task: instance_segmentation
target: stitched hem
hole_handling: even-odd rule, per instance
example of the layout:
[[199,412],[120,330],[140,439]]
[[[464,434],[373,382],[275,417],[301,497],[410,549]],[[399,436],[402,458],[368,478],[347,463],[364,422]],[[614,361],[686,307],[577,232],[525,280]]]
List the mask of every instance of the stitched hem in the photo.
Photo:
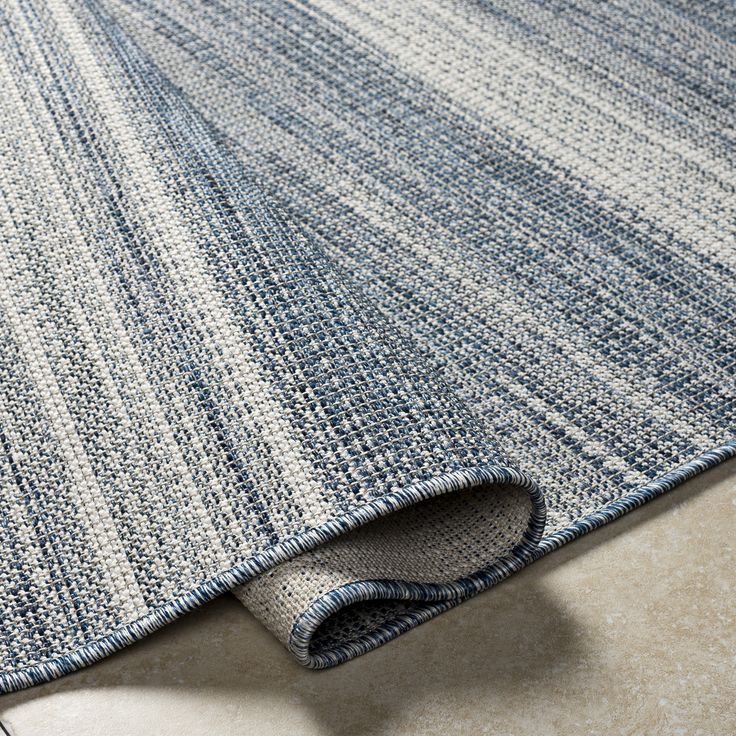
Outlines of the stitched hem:
[[188,612],[277,565],[370,521],[436,496],[481,485],[500,484],[516,486],[528,493],[533,504],[529,525],[519,546],[531,552],[542,536],[546,511],[542,495],[537,485],[529,476],[515,469],[502,466],[486,466],[471,469],[460,469],[444,475],[414,484],[404,489],[384,495],[318,527],[274,545],[183,595],[153,610],[142,617],[74,651],[16,671],[0,673],[0,692],[11,692],[52,680],[91,664],[142,638]]

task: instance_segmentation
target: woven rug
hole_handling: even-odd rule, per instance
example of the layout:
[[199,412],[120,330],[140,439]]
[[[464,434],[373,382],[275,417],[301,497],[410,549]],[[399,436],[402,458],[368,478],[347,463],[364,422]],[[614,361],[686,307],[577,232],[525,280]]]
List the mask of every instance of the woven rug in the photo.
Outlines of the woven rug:
[[366,652],[498,582],[535,559],[736,454],[736,237],[736,15],[730,2],[461,0],[406,1],[2,0],[0,21],[0,690],[21,689],[92,663],[231,589],[307,667],[324,668]]

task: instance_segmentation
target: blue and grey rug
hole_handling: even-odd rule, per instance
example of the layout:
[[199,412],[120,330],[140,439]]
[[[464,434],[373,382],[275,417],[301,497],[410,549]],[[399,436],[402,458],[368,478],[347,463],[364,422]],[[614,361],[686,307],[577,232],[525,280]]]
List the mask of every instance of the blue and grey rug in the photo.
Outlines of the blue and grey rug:
[[0,25],[0,690],[14,690],[60,676],[107,655],[230,589],[308,666],[327,667],[369,650],[499,581],[540,556],[736,454],[736,14],[730,2],[461,0],[253,0],[1,0]]

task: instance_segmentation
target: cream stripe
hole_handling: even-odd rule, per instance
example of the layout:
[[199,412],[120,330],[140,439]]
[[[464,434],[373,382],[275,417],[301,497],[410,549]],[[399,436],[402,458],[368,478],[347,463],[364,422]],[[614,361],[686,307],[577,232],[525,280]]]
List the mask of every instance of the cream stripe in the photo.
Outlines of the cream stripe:
[[[21,563],[23,574],[27,575],[37,596],[39,606],[49,611],[48,616],[65,610],[50,574],[49,559],[44,553],[34,531],[29,523],[28,514],[20,497],[16,500],[10,492],[5,495],[5,488],[12,488],[15,484],[10,478],[7,487],[3,481],[4,499],[3,509],[10,527],[15,530],[21,544],[14,546],[14,554],[19,557],[13,564]],[[3,428],[12,449],[12,459],[21,467],[33,465],[34,458],[29,458],[24,451],[24,445],[15,429],[13,420],[5,410],[5,403],[0,399],[0,424]],[[7,631],[26,628],[21,609],[9,605],[2,608],[2,628]],[[0,658],[11,658],[15,656],[12,639],[0,636]],[[68,619],[78,621],[75,610],[71,608]],[[4,481],[2,464],[0,466],[0,480]],[[10,565],[9,558],[4,564]],[[5,579],[12,579],[11,575]]]
[[[572,364],[588,370],[607,386],[612,387],[638,407],[651,406],[651,397],[636,388],[641,385],[641,378],[625,368],[619,368],[615,374],[601,361],[596,361],[588,347],[572,329],[557,331],[551,327],[551,319],[545,319],[536,307],[533,313],[524,307],[524,300],[501,280],[495,281],[492,289],[484,288],[488,284],[489,274],[475,270],[471,273],[452,270],[452,263],[438,251],[425,246],[422,238],[409,239],[396,225],[395,221],[386,221],[379,212],[369,210],[370,197],[361,198],[357,189],[351,204],[357,212],[382,230],[390,237],[411,250],[412,261],[432,264],[434,273],[445,273],[447,282],[455,284],[460,293],[472,293],[476,295],[468,309],[468,320],[490,313],[500,316],[502,324],[513,324],[521,329],[521,335],[539,334],[541,340],[535,339],[534,344],[555,345],[565,354]],[[665,404],[661,404],[651,409],[651,415],[665,425],[671,427],[685,436],[692,436],[695,441],[707,445],[708,439],[679,422],[677,417],[682,415],[683,409],[677,412],[679,402],[673,397]],[[604,458],[612,470],[628,472],[628,465],[618,460],[611,464],[611,450],[585,436],[584,430],[573,426],[558,413],[553,418],[582,444],[586,451]],[[523,388],[523,397],[549,416],[553,410],[552,406],[535,399]],[[523,387],[506,382],[506,388],[517,390]],[[560,342],[559,335],[564,335],[564,340]]]
[[[507,319],[519,314],[524,315],[526,330],[543,330],[548,344],[555,344],[568,353],[568,346],[558,339],[561,333],[546,328],[548,321],[543,318],[535,321],[524,306],[524,299],[511,289],[507,289],[500,282],[491,289],[486,288],[488,275],[475,269],[469,280],[466,274],[452,273],[452,257],[435,248],[427,248],[425,244],[435,242],[429,235],[439,229],[446,237],[452,239],[452,235],[443,229],[441,223],[429,220],[405,200],[400,202],[403,209],[410,208],[411,214],[403,223],[399,209],[393,209],[391,218],[385,217],[384,202],[376,197],[377,193],[390,198],[391,194],[378,179],[370,181],[370,189],[365,189],[357,177],[344,174],[346,163],[330,171],[330,161],[320,161],[319,166],[313,166],[314,175],[326,193],[385,233],[389,241],[401,243],[403,248],[393,250],[393,271],[398,272],[414,263],[434,263],[434,273],[446,273],[445,282],[455,284],[465,278],[464,288],[459,288],[458,293],[472,292],[478,296],[473,302],[473,314],[489,313],[489,306],[507,313]],[[633,400],[634,406],[642,407],[650,404],[649,396],[640,392],[641,380],[632,370],[619,371],[615,374],[606,370],[604,375],[600,374],[602,361],[596,362],[578,335],[578,348],[569,353],[572,363],[598,372],[598,377],[621,390],[622,382],[626,382],[625,395]],[[657,407],[658,419],[669,426],[686,408],[673,396],[668,405]],[[290,140],[290,145],[279,146],[280,155],[296,164],[309,155],[309,150],[300,147],[298,140]],[[416,232],[417,221],[426,227],[426,238]],[[690,434],[693,430],[680,424],[679,431]],[[592,452],[605,456],[608,451],[599,447]],[[547,306],[536,304],[536,317]],[[647,315],[643,313],[639,320],[648,322]],[[476,201],[478,208],[482,209],[485,203]],[[704,441],[705,437],[695,434],[697,438]],[[574,332],[564,332],[571,337]],[[622,470],[620,463],[616,469]]]
[[[27,287],[20,272],[16,271],[4,248],[0,252],[0,304],[42,398],[54,434],[63,452],[66,464],[79,492],[79,498],[86,512],[92,533],[89,537],[99,543],[100,557],[107,571],[107,587],[118,594],[126,612],[133,615],[144,605],[136,580],[119,539],[103,493],[97,483],[72,419],[47,359],[43,341],[30,315],[20,313],[16,307],[17,287]],[[20,205],[13,193],[7,193],[0,206],[3,219],[10,218],[7,204],[14,208]]]
[[125,179],[130,184],[127,188],[131,201],[139,212],[152,244],[158,247],[158,254],[175,287],[180,302],[195,318],[207,336],[213,363],[223,377],[223,383],[234,398],[245,394],[245,401],[235,399],[242,413],[251,415],[260,429],[263,441],[270,445],[282,466],[289,473],[293,494],[292,499],[308,510],[309,501],[321,497],[322,487],[313,479],[311,468],[303,459],[303,451],[293,440],[293,431],[284,415],[284,408],[272,399],[273,387],[261,377],[261,368],[246,352],[246,346],[222,301],[213,278],[206,270],[193,242],[193,233],[185,227],[180,214],[172,205],[165,189],[153,173],[156,169],[152,154],[140,144],[139,132],[131,126],[107,77],[107,70],[98,64],[75,19],[65,3],[53,3],[52,9],[65,35],[82,75],[99,103],[99,110],[111,131],[127,167]]
[[[593,99],[571,81],[528,56],[529,50],[520,50],[486,28],[446,11],[440,5],[408,2],[386,4],[378,2],[352,7],[334,0],[319,0],[320,8],[351,27],[380,48],[394,55],[408,71],[452,97],[457,103],[510,132],[532,148],[570,167],[575,173],[611,192],[698,247],[703,253],[736,266],[736,254],[722,245],[721,214],[736,209],[734,198],[692,174],[668,149],[682,150],[682,141],[673,142],[645,127],[631,128],[635,119],[628,109],[626,120],[614,127],[615,111],[599,98]],[[734,176],[720,163],[714,168],[730,183]],[[416,26],[410,20],[423,17],[421,34],[415,36]],[[390,29],[380,18],[391,17]],[[493,38],[494,48],[487,49],[488,38]],[[663,168],[668,172],[665,180],[660,174]],[[693,154],[698,161],[703,153]],[[642,146],[644,136],[650,141]]]
[[[60,203],[52,209],[46,209],[40,219],[52,217],[59,223],[54,229],[66,244],[58,242],[46,252],[50,267],[63,277],[55,281],[68,294],[86,347],[94,360],[96,377],[101,380],[100,389],[106,392],[112,401],[111,408],[122,425],[132,432],[136,431],[113,382],[98,346],[88,320],[70,291],[73,286],[69,281],[70,272],[77,272],[100,293],[104,294],[105,288],[85,239],[79,231],[44,147],[38,139],[34,125],[14,87],[9,83],[3,87],[14,95],[16,118],[19,125],[17,139],[32,145],[34,169],[47,188],[48,200]],[[136,385],[145,400],[138,409],[142,410],[140,420],[149,425],[149,434],[163,437],[169,459],[162,459],[165,464],[172,465],[175,473],[186,482],[191,497],[197,494],[186,466],[168,425],[139,364],[125,330],[113,305],[103,296],[103,313],[115,330],[116,346],[122,354],[120,365],[132,369]],[[161,479],[151,474],[151,468],[159,465],[159,460],[152,463],[144,461],[136,468],[119,468],[120,472],[126,472],[145,476],[150,490],[160,487]],[[203,555],[212,555],[224,565],[227,559],[217,547],[218,537],[210,531],[203,539]],[[139,615],[148,610],[135,584],[131,589],[136,591],[134,612]],[[194,575],[191,556],[185,548],[181,564]],[[126,579],[134,582],[133,569],[125,559]],[[206,524],[211,522],[204,509],[199,508],[201,520]],[[45,115],[37,106],[34,115]],[[94,540],[99,536],[96,530],[91,536]],[[67,252],[74,254],[71,258],[65,256]],[[169,535],[173,543],[177,536]],[[115,532],[118,545],[122,546]],[[149,443],[150,450],[155,443]]]
[[[100,551],[108,553],[108,557],[100,556],[107,572],[107,587],[118,595],[126,612],[133,615],[143,606],[143,599],[110,515],[104,495],[97,483],[72,419],[48,361],[44,344],[32,314],[20,314],[17,304],[22,302],[21,296],[29,287],[22,274],[15,269],[16,261],[8,256],[7,246],[0,248],[0,303],[30,372],[43,400],[54,434],[63,451],[66,464],[80,491],[79,497],[86,511],[86,519],[90,525],[90,538],[99,543]],[[0,85],[16,113],[9,119],[23,124],[14,132],[19,140],[36,139],[28,134],[35,129],[25,115],[24,103],[17,90],[8,65],[0,63]],[[0,200],[1,222],[12,223],[15,218],[11,211],[24,212],[25,205],[18,198],[15,190],[8,190]],[[3,159],[9,167],[15,161],[12,150],[6,150]],[[13,135],[0,137],[0,146],[9,147],[8,141],[13,139]],[[12,231],[4,238],[7,244],[18,242]],[[17,174],[21,180],[26,173],[19,170]]]
[[[60,205],[48,213],[61,220],[58,229],[74,246],[74,257],[66,257],[64,248],[50,248],[49,256],[59,275],[74,273],[85,286],[91,286],[95,296],[92,308],[85,313],[70,290],[74,288],[67,277],[59,279],[58,283],[70,297],[76,320],[86,348],[94,358],[96,373],[103,381],[102,387],[112,400],[118,420],[131,432],[139,431],[141,424],[145,426],[149,452],[158,445],[154,438],[162,437],[164,453],[158,455],[152,463],[142,458],[135,473],[146,476],[150,491],[161,486],[161,478],[152,474],[151,467],[159,467],[162,461],[180,480],[189,500],[187,507],[194,507],[202,526],[198,557],[209,557],[223,568],[231,562],[212,523],[211,517],[202,503],[199,490],[192,480],[191,473],[147,376],[109,292],[87,238],[81,232],[44,147],[39,144],[34,134],[28,138],[34,143],[34,164],[42,174],[52,201]],[[118,392],[97,341],[110,332],[115,336],[106,345],[116,356],[116,363],[135,389],[136,400],[131,409],[135,414],[137,425],[133,427],[130,416]],[[197,433],[189,433],[190,445],[197,455],[198,469],[204,471],[214,484],[219,497],[227,499],[222,483],[215,471]],[[202,561],[189,555],[192,536],[180,542],[187,545],[182,554],[182,565],[193,580],[199,576],[193,565],[200,570]],[[235,518],[228,502],[217,507],[225,514],[233,538],[238,539],[242,536],[242,527]],[[172,401],[178,417],[184,422],[191,412],[177,392],[173,392]],[[36,120],[43,118],[50,130],[53,125],[43,105],[36,105],[33,112]],[[61,155],[69,172],[75,168],[62,148],[55,152]],[[27,130],[34,132],[38,129],[21,108]],[[36,53],[35,45],[28,44],[31,49]],[[43,59],[37,58],[40,69]],[[177,539],[175,533],[169,539]]]

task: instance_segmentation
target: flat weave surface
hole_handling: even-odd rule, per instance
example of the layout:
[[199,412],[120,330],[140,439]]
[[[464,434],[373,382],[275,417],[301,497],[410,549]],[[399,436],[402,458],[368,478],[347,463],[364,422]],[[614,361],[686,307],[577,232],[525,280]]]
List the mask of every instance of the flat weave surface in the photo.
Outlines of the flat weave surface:
[[531,561],[735,454],[736,158],[736,16],[728,3],[626,2],[217,2],[7,0],[0,11],[0,534],[0,690],[20,689],[87,665],[230,589],[309,667],[328,667],[367,651],[492,585]]

